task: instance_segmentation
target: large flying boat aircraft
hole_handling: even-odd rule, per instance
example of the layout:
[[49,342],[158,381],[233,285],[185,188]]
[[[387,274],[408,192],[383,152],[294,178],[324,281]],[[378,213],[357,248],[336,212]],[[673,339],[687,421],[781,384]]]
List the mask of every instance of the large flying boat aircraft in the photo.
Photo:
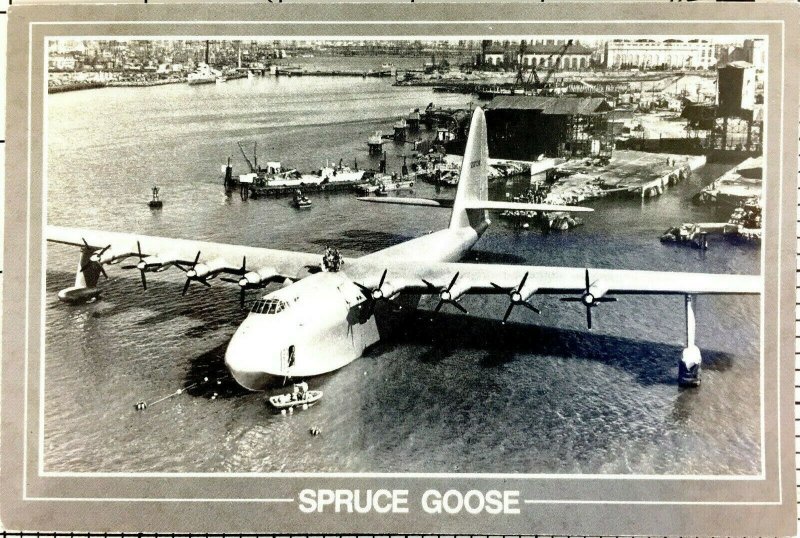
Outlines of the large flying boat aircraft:
[[242,304],[246,290],[263,288],[276,281],[285,285],[254,302],[250,312],[229,341],[224,360],[236,382],[249,390],[262,390],[273,380],[310,377],[330,372],[349,364],[380,339],[375,312],[388,306],[416,308],[422,295],[439,296],[438,310],[445,304],[467,313],[458,300],[466,294],[499,294],[507,296],[508,306],[503,319],[504,323],[518,306],[539,312],[529,301],[536,294],[566,295],[562,300],[582,303],[589,330],[592,326],[592,309],[623,294],[664,294],[685,296],[686,342],[679,363],[679,383],[686,385],[698,385],[702,353],[695,344],[694,296],[701,294],[760,294],[762,283],[760,276],[491,264],[459,263],[489,226],[487,210],[592,211],[581,207],[488,201],[487,177],[487,129],[483,111],[477,107],[472,118],[456,196],[452,202],[415,198],[373,198],[379,202],[453,208],[448,228],[357,258],[339,260],[312,254],[190,240],[49,226],[46,239],[82,248],[74,286],[58,292],[60,300],[73,303],[95,299],[99,295],[98,280],[106,265],[116,264],[128,258],[136,258],[138,263],[126,267],[139,269],[143,288],[147,288],[146,274],[175,266],[186,272],[185,292],[193,281],[205,285],[217,275],[240,286]]

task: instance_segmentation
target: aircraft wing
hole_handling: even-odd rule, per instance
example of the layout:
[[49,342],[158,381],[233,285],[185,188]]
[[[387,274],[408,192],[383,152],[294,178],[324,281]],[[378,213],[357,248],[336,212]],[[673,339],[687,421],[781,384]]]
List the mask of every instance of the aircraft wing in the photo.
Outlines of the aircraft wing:
[[275,276],[294,277],[306,267],[318,267],[323,258],[321,254],[304,253],[202,241],[151,236],[55,226],[49,225],[46,235],[48,241],[98,250],[108,247],[107,254],[110,263],[131,257],[153,257],[166,263],[189,265],[196,260],[201,263],[214,260],[216,269],[226,272],[241,273],[242,264],[245,257],[247,271],[258,271],[265,268],[274,269]]
[[[371,285],[387,269],[385,280],[397,288],[411,292],[438,293],[450,286],[454,297],[465,294],[488,293],[509,293],[517,289],[524,298],[534,294],[582,294],[588,290],[596,298],[614,294],[761,294],[762,282],[761,276],[632,270],[489,264],[453,263],[401,262],[389,260],[382,266],[378,260],[372,260],[368,263],[355,260],[344,270],[351,278]],[[399,287],[392,282],[402,283]]]

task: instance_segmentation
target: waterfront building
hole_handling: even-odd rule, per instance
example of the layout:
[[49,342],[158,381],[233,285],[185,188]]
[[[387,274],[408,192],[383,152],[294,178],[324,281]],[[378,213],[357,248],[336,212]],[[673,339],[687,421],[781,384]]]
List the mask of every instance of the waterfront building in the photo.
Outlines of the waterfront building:
[[50,70],[65,71],[71,71],[75,70],[76,66],[76,61],[74,57],[67,55],[50,55],[48,62]]
[[615,39],[606,43],[606,67],[611,68],[634,68],[695,69],[709,69],[716,66],[715,47],[710,41],[703,39],[692,39],[688,40],[672,38],[662,40],[646,39]]
[[553,157],[609,156],[613,147],[613,131],[608,119],[612,106],[602,98],[515,95],[511,96],[496,96],[485,106],[490,154],[494,157],[523,160],[535,160],[541,155]]
[[507,65],[507,50],[503,47],[499,45],[492,45],[483,49],[483,65],[502,66]]
[[589,68],[593,51],[579,44],[553,43],[532,43],[525,46],[518,59],[520,64],[527,67],[534,67],[549,68],[554,67],[558,69],[571,70],[585,69]]

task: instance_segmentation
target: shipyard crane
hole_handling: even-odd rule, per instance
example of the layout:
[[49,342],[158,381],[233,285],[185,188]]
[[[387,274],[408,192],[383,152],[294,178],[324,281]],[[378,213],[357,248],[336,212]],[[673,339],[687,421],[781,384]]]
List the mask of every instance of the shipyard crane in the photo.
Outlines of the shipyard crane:
[[[569,39],[564,45],[557,53],[552,53],[547,59],[547,63],[550,67],[542,83],[542,88],[546,90],[549,86],[549,82],[556,69],[567,50],[573,44],[573,40]],[[551,60],[554,54],[556,54],[555,60],[551,61]]]
[[520,64],[515,83],[515,86],[520,85],[525,92],[532,90],[538,95],[549,93],[550,85],[550,79],[555,71],[558,64],[568,49],[573,44],[573,40],[569,40],[559,50],[550,54],[544,63],[549,66],[549,68],[544,79],[540,79],[536,67],[535,62],[531,64],[527,79],[524,76],[524,65],[522,60],[525,50],[524,44],[520,44]]

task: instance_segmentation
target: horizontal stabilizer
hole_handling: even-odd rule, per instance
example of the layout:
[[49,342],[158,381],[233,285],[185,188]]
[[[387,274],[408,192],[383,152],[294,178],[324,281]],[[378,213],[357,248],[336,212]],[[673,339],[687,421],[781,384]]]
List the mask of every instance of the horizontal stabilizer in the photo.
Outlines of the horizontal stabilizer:
[[594,211],[592,208],[577,206],[546,204],[526,203],[522,203],[499,201],[471,201],[464,204],[467,209],[504,210],[533,211],[571,212],[590,212]]
[[397,204],[430,207],[449,208],[453,207],[453,199],[432,199],[424,198],[402,197],[359,197],[358,200],[363,201],[377,203]]

